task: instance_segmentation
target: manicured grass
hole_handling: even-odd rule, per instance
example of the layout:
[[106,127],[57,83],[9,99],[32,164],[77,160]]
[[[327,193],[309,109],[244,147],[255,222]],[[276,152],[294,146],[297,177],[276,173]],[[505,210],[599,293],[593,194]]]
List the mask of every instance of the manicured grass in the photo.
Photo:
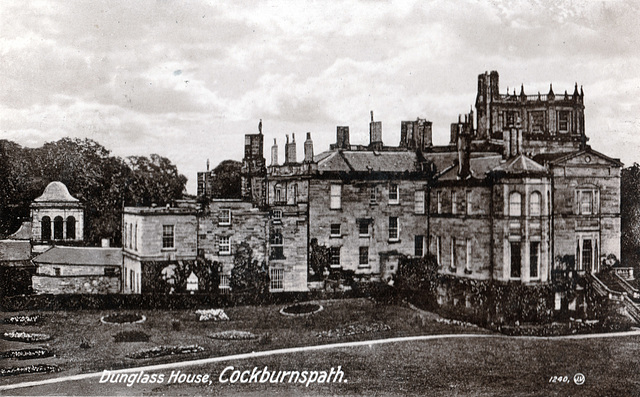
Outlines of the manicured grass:
[[[29,360],[29,364],[43,363],[59,365],[66,375],[122,368],[181,360],[185,357],[168,356],[147,360],[133,360],[126,358],[128,354],[162,345],[169,346],[200,345],[204,348],[203,352],[189,355],[189,359],[212,357],[289,347],[424,334],[487,332],[480,329],[444,324],[424,319],[409,308],[399,306],[378,304],[366,299],[323,301],[324,310],[306,317],[287,317],[279,313],[282,306],[249,306],[228,308],[224,310],[231,320],[199,322],[195,311],[87,311],[49,312],[37,327],[21,327],[28,332],[30,328],[53,335],[47,347],[57,355],[40,361]],[[360,324],[387,324],[390,329],[379,328],[381,332],[365,333],[337,338],[318,338],[319,333]],[[146,322],[134,324],[103,324],[99,318],[116,313],[138,313],[146,316]],[[211,333],[230,330],[247,331],[259,336],[256,340],[236,341],[215,340],[209,337]],[[124,331],[139,331],[151,336],[148,342],[115,342],[113,336]],[[0,379],[1,384],[44,378],[48,375],[27,375]],[[15,326],[0,323],[0,331],[12,330]],[[5,350],[24,348],[17,341]],[[9,362],[3,361],[0,366],[10,366]],[[175,327],[176,321],[180,321],[180,327]]]

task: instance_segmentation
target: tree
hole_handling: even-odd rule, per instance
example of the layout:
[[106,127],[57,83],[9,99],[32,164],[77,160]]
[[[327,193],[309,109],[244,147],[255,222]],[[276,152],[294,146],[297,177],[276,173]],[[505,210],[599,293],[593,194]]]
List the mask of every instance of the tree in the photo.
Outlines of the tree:
[[247,242],[242,242],[236,248],[233,261],[234,265],[231,272],[230,285],[233,292],[251,292],[257,295],[262,295],[268,293],[269,289],[269,278],[267,266],[264,261],[260,264],[253,257],[253,251]]
[[419,291],[428,292],[435,295],[437,285],[438,269],[437,259],[432,255],[427,255],[420,258],[413,258],[402,256],[399,260],[398,269],[395,275],[395,279],[394,285],[397,289],[411,291]]
[[637,197],[640,197],[640,165],[634,163],[631,167],[623,168],[621,174],[621,253],[621,259],[624,264],[637,264],[640,260],[640,202]]
[[330,269],[330,252],[329,248],[323,245],[319,245],[317,239],[315,238],[310,240],[309,269],[309,281],[323,281],[325,270]]

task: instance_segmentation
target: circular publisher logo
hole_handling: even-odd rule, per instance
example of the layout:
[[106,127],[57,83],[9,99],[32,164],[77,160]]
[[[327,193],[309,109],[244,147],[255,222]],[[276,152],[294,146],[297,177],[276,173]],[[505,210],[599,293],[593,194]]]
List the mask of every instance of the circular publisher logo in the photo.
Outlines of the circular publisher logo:
[[573,378],[573,380],[576,385],[580,385],[584,384],[586,378],[584,377],[586,376],[581,373],[576,373]]

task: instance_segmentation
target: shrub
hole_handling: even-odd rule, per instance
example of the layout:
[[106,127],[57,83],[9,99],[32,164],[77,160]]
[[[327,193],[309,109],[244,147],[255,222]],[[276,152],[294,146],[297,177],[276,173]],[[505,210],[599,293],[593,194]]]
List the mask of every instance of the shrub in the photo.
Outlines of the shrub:
[[182,325],[180,321],[176,320],[174,320],[170,323],[172,324],[172,329],[175,331],[180,331],[182,329]]
[[204,348],[198,345],[189,345],[185,346],[160,346],[130,354],[125,357],[135,359],[144,359],[153,358],[171,355],[186,354],[193,354],[198,353],[204,351]]
[[258,340],[258,345],[264,346],[266,345],[270,345],[272,341],[272,338],[270,333],[268,332],[261,335]]
[[148,342],[150,338],[149,334],[139,331],[123,331],[113,335],[115,342]]
[[117,313],[102,317],[102,322],[122,324],[129,323],[141,322],[145,320],[145,316],[135,313]]
[[230,330],[222,331],[207,335],[212,339],[229,340],[247,340],[256,339],[258,336],[250,332],[244,331]]

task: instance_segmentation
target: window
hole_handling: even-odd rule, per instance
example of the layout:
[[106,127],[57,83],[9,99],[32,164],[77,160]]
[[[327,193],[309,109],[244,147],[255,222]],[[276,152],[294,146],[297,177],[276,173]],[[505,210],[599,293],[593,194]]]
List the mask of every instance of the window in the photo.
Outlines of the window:
[[454,238],[451,239],[450,248],[450,267],[451,269],[455,269],[456,267],[456,253],[455,251],[456,239]]
[[104,275],[107,276],[111,277],[116,275],[116,269],[112,267],[105,267],[104,270]]
[[232,217],[231,209],[221,209],[218,216],[218,224],[221,225],[231,225],[231,221]]
[[370,204],[375,204],[377,201],[377,188],[376,186],[372,186],[371,188],[370,186]]
[[359,267],[368,267],[369,265],[369,247],[364,246],[366,247],[359,247]]
[[174,225],[163,225],[162,246],[165,249],[174,248]]
[[539,277],[540,257],[540,242],[530,242],[530,278],[534,279]]
[[559,111],[558,114],[558,131],[564,133],[568,132],[569,128],[569,112],[567,111]]
[[282,188],[278,185],[279,186],[275,186],[274,191],[274,199],[275,203],[279,203],[283,202],[282,192]]
[[465,213],[467,214],[471,214],[472,210],[471,193],[471,191],[467,191],[465,195]]
[[270,239],[270,259],[285,259],[284,255],[283,238],[282,232],[279,230],[275,230],[271,232]]
[[222,274],[220,276],[219,289],[221,294],[230,294],[231,289],[230,286],[230,275],[226,275]]
[[593,203],[594,199],[594,195],[593,191],[588,190],[578,191],[579,207],[579,213],[588,215],[594,213],[593,209],[594,207]]
[[438,191],[437,194],[437,212],[438,214],[442,213],[442,196],[441,191]]
[[456,192],[452,192],[451,195],[451,212],[452,214],[456,214],[457,212],[457,194]]
[[51,240],[51,219],[47,216],[46,216],[42,218],[41,223],[41,240],[46,241]]
[[398,240],[399,238],[399,224],[398,217],[389,217],[389,240]]
[[67,239],[71,240],[75,240],[76,238],[76,221],[74,217],[73,216],[69,216],[66,221],[67,225],[66,236]]
[[414,212],[417,214],[425,214],[425,192],[423,191],[415,191],[414,200]]
[[129,272],[129,286],[132,291],[134,290],[134,273],[132,269],[130,269]]
[[510,257],[510,278],[520,278],[521,274],[521,249],[520,242],[511,242],[510,245],[511,250]]
[[61,274],[61,269],[58,267],[54,267],[54,272],[55,276],[60,276]]
[[530,117],[530,131],[535,134],[542,133],[544,132],[544,112],[542,111],[534,111],[529,113]]
[[132,229],[133,225],[131,224],[129,224],[128,237],[128,244],[129,248],[132,248]]
[[219,241],[218,254],[221,255],[230,255],[231,253],[231,241],[229,236],[221,236],[219,237]]
[[517,119],[517,115],[515,111],[507,111],[506,114],[506,127],[513,126],[514,126]]
[[414,238],[414,255],[417,257],[423,257],[424,253],[424,236],[422,235],[416,235]]
[[340,209],[341,207],[341,193],[342,185],[332,184],[330,190],[330,208],[333,209]]
[[331,224],[330,227],[330,236],[333,237],[341,237],[341,224]]
[[273,210],[272,214],[274,223],[281,223],[282,219],[282,210]]
[[58,216],[54,218],[54,240],[62,240],[63,238],[63,224],[64,222],[62,216]]
[[466,239],[466,243],[465,262],[465,269],[467,272],[471,272],[471,239]]
[[134,250],[138,251],[137,236],[138,227],[136,222],[134,229]]
[[582,242],[582,248],[580,261],[581,265],[579,269],[583,271],[585,270],[590,271],[592,268],[592,261],[593,257],[592,252],[592,239],[584,239]]
[[533,192],[530,196],[530,216],[540,216],[541,212],[541,194],[538,192]]
[[124,227],[123,234],[122,245],[123,243],[123,248],[126,248],[128,239],[127,241],[128,236],[127,235],[128,223],[125,222]]
[[340,253],[341,247],[330,247],[330,266],[333,267],[340,267]]
[[297,184],[293,184],[292,189],[291,200],[291,204],[297,204],[298,190],[298,186]]
[[270,285],[270,290],[273,291],[282,291],[284,288],[284,269],[269,269]]
[[442,240],[441,236],[436,236],[436,256],[437,264],[440,265],[442,264]]
[[521,216],[521,194],[517,192],[512,192],[509,197],[509,215],[518,217]]
[[359,221],[359,236],[362,237],[368,237],[369,235],[369,221],[364,219],[363,219]]
[[397,184],[391,183],[389,186],[389,204],[398,204],[399,202],[399,185]]

